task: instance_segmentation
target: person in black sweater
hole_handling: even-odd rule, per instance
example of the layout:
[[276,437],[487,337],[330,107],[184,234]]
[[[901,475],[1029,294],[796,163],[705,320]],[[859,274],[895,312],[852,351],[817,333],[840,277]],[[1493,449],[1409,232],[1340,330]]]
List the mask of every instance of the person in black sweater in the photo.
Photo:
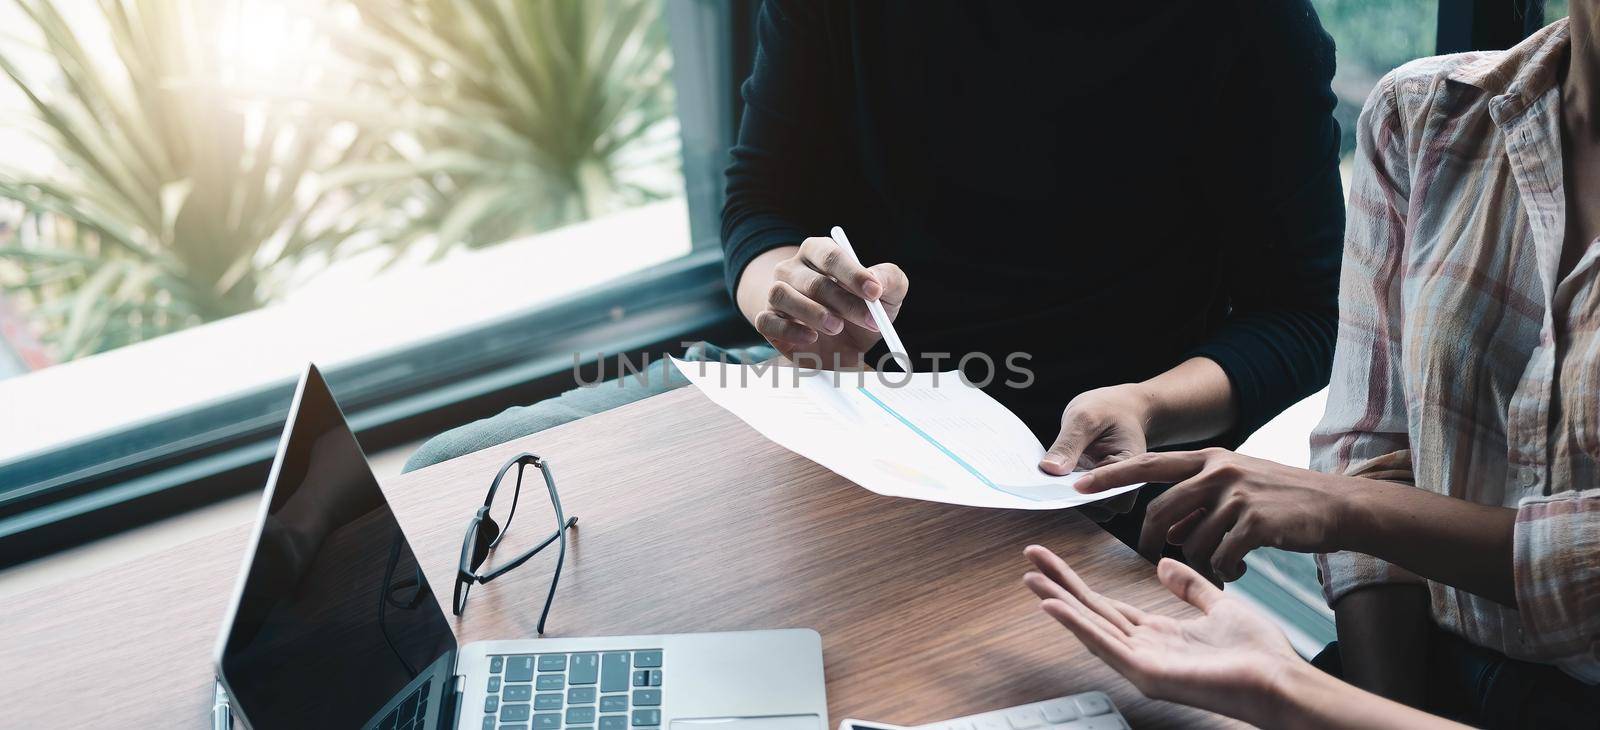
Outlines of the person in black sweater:
[[[1236,445],[1275,414],[1327,384],[1337,321],[1336,303],[1344,219],[1333,92],[1334,46],[1307,0],[1183,0],[1135,3],[766,0],[758,15],[758,47],[728,177],[722,228],[728,286],[744,316],[781,352],[845,366],[882,364],[882,346],[861,298],[882,300],[913,354],[950,353],[940,363],[919,356],[915,369],[948,368],[971,352],[1002,368],[1010,356],[1034,376],[1028,388],[1009,387],[1003,370],[985,387],[1051,446],[1040,467],[1057,474],[1176,444]],[[866,268],[856,265],[826,237],[833,225],[844,227]],[[1129,542],[1138,534],[1138,510],[1111,530]],[[992,366],[971,356],[965,366],[969,379],[982,383]]]

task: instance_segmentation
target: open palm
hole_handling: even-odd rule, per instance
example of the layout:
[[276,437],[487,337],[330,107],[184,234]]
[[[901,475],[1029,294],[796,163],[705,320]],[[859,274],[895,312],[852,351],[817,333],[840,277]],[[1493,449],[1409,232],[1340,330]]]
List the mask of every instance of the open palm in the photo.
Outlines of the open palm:
[[1158,577],[1169,590],[1202,612],[1202,616],[1181,619],[1154,614],[1092,591],[1060,557],[1040,546],[1030,546],[1024,553],[1038,570],[1025,576],[1025,583],[1042,600],[1041,609],[1068,628],[1096,655],[1126,677],[1146,696],[1192,705],[1236,717],[1259,717],[1267,713],[1272,684],[1290,663],[1300,661],[1277,626],[1238,599],[1224,593],[1183,563],[1164,558],[1157,568]]

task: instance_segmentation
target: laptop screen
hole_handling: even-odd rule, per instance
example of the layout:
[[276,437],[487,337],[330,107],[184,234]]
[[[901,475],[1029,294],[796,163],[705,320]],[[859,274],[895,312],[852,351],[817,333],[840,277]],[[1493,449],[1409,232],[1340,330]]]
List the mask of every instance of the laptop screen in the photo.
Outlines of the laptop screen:
[[256,729],[360,726],[424,669],[456,646],[452,633],[359,446],[319,373],[312,367],[303,377],[266,493],[268,503],[235,612],[221,648],[221,670],[237,708]]

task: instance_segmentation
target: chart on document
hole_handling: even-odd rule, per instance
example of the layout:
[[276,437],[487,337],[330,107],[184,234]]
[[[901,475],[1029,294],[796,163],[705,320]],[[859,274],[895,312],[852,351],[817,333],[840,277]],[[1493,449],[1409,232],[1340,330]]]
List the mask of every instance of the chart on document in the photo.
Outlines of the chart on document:
[[1090,495],[1080,494],[1072,487],[1082,473],[1056,477],[1036,468],[1045,451],[1029,429],[1009,410],[956,373],[839,373],[773,365],[747,365],[674,361],[681,372],[712,401],[775,442],[878,494],[979,507],[1045,510],[1077,506],[1136,489],[1137,485]]

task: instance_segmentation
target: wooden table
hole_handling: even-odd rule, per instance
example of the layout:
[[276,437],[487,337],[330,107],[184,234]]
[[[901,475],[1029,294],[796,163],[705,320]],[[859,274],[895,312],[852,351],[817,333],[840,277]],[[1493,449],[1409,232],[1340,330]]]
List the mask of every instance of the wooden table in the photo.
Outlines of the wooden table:
[[[1036,602],[1021,585],[1023,546],[1038,542],[1064,554],[1091,584],[1134,605],[1175,615],[1189,612],[1155,581],[1150,565],[1073,511],[1029,512],[966,508],[877,496],[768,441],[689,387],[387,481],[384,486],[437,594],[448,599],[462,531],[499,463],[520,450],[533,451],[550,460],[566,510],[581,517],[548,626],[552,636],[689,632],[810,626],[822,634],[832,722],[851,716],[912,725],[1096,688],[1108,692],[1136,728],[1224,726],[1232,721],[1192,709],[1148,700],[1035,608]],[[213,645],[250,526],[245,524],[144,559],[23,595],[0,609],[0,727],[203,727],[210,711]],[[532,637],[553,559],[541,558],[476,591],[455,629],[460,641]],[[500,550],[513,551],[546,533],[517,521]]]

